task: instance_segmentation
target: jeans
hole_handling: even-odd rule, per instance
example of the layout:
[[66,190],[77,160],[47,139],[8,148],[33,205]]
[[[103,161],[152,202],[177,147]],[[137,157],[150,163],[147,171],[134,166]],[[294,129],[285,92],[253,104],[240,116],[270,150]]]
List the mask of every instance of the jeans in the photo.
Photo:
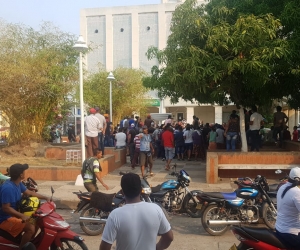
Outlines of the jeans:
[[104,136],[102,132],[99,132],[98,135],[98,149],[102,151],[102,155],[104,155]]
[[287,249],[299,249],[300,243],[300,233],[297,235],[292,234],[288,233],[282,233],[276,230],[275,235],[276,233],[277,238],[281,241],[281,243],[287,247]]
[[230,151],[230,149],[233,151],[235,151],[236,147],[236,142],[238,134],[237,132],[227,132],[226,137],[226,147],[227,151]]
[[129,144],[129,147],[130,159],[131,164],[133,161],[135,150],[135,143],[133,142]]
[[282,134],[282,129],[279,127],[274,127],[273,133],[273,137],[276,143],[278,141],[277,139],[277,135],[279,135],[279,145],[281,148],[282,144],[282,139],[283,141]]
[[114,147],[113,136],[109,135],[106,135],[104,138],[104,146],[107,147]]
[[252,139],[251,147],[251,151],[254,151],[256,149],[257,152],[259,152],[259,148],[261,144],[261,138],[259,132],[259,130],[251,130],[251,141]]

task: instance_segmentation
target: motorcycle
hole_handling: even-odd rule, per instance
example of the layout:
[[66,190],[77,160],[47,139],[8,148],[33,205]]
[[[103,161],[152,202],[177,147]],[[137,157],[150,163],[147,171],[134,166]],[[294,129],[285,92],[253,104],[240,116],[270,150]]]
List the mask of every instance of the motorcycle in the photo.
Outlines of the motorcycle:
[[[120,190],[117,194],[106,194],[99,192],[95,192],[91,193],[87,192],[84,193],[80,192],[72,192],[77,195],[80,200],[77,206],[77,209],[71,213],[79,213],[80,211],[80,216],[79,220],[81,229],[86,233],[93,236],[98,235],[102,233],[108,217],[110,212],[116,208],[125,205],[125,198]],[[140,196],[142,201],[152,203],[152,202],[149,196],[151,193],[151,189],[149,184],[147,180],[147,174],[141,180],[142,191]],[[169,219],[168,215],[164,208],[160,204],[155,203],[161,207],[167,219]],[[122,172],[122,171],[118,174],[123,175],[129,172]],[[100,202],[104,200],[106,202]]]
[[151,188],[150,199],[154,202],[160,203],[168,212],[174,212],[178,211],[188,213],[191,217],[196,218],[201,217],[200,210],[198,206],[199,205],[193,193],[198,191],[190,191],[188,188],[190,181],[191,183],[191,178],[185,170],[180,170],[179,173],[176,170],[176,163],[173,167],[174,171],[169,175],[176,177],[177,180],[172,179],[165,182],[161,184]]
[[[81,229],[87,234],[93,236],[101,234],[103,232],[105,224],[109,214],[112,210],[125,204],[125,200],[120,190],[117,194],[106,194],[99,192],[72,192],[77,195],[80,200],[77,206],[76,210],[72,211],[72,213],[80,213],[80,217],[79,220]],[[99,202],[96,201],[99,200]]]
[[[35,246],[37,250],[42,250],[49,249],[53,250],[64,249],[72,250],[73,249],[77,249],[88,250],[87,246],[86,246],[82,237],[70,230],[70,226],[59,214],[55,212],[56,206],[51,197],[51,201],[42,203],[30,217],[30,222],[35,223],[39,227],[40,231],[30,242]],[[9,250],[18,249],[21,241],[22,233],[16,237],[11,236],[10,234],[5,231],[0,229],[0,250]],[[52,197],[54,192],[54,190],[51,186]]]
[[202,208],[202,216],[201,220],[203,228],[210,234],[216,236],[224,234],[228,230],[229,226],[244,223],[258,223],[259,219],[263,219],[264,222],[269,228],[274,229],[277,215],[277,211],[275,207],[274,203],[267,193],[269,189],[267,181],[265,177],[258,175],[252,183],[251,186],[242,187],[231,193],[222,193],[216,192],[206,193],[202,192],[197,194],[197,198],[201,200]]
[[263,228],[245,227],[233,226],[232,225],[231,230],[235,236],[241,242],[237,247],[235,244],[229,249],[232,250],[246,250],[250,249],[261,250],[282,250],[287,249],[278,239],[273,231],[269,229]]

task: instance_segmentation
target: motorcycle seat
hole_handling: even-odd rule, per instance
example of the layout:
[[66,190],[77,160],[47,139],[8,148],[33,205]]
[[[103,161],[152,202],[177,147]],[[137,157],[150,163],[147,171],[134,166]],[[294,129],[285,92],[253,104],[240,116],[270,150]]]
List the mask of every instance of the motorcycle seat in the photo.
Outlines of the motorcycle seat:
[[6,231],[1,229],[0,230],[0,236],[12,242],[19,244],[21,243],[22,235],[22,234],[21,232],[18,236],[14,237]]
[[156,193],[159,192],[162,186],[161,184],[154,187],[151,187],[151,189],[152,193]]
[[279,248],[280,249],[284,249],[286,248],[279,240],[275,235],[275,234],[272,230],[264,228],[248,227],[242,227],[243,230],[250,235],[256,239],[260,241],[264,242],[268,244]]
[[235,197],[237,197],[235,192],[229,193],[213,192],[205,192],[201,194],[202,197],[202,195],[211,197],[216,198],[224,199],[233,200],[237,198]]

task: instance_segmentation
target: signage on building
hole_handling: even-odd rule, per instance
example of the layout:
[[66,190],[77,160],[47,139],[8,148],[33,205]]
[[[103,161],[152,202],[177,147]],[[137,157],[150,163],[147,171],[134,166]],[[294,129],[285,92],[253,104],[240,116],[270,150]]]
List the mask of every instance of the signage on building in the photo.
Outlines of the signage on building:
[[147,99],[146,102],[148,106],[159,107],[160,105],[160,100],[158,99]]

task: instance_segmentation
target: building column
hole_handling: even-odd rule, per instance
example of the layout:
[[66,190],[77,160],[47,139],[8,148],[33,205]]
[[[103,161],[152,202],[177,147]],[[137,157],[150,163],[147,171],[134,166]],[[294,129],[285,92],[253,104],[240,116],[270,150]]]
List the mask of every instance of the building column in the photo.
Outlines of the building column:
[[164,99],[160,99],[160,102],[159,113],[166,113],[166,109],[164,105]]
[[140,68],[139,65],[139,18],[138,13],[136,9],[134,9],[131,15],[132,25],[132,68],[138,69]]
[[187,123],[192,124],[193,122],[194,111],[194,107],[186,107],[186,119]]
[[109,14],[106,14],[106,70],[108,71],[112,71],[114,70],[113,59],[113,21],[113,16],[110,12]]
[[222,106],[214,106],[215,110],[215,123],[222,124],[222,112],[223,114],[222,110]]

